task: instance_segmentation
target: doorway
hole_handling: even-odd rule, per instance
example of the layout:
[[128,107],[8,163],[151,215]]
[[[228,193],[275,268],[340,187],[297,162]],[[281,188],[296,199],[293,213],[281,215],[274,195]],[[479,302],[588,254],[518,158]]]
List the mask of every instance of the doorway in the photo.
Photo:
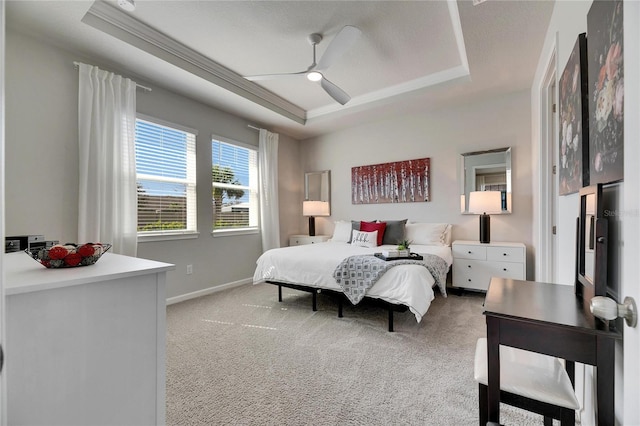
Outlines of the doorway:
[[546,71],[540,89],[540,125],[539,192],[539,244],[540,250],[538,254],[540,260],[536,264],[536,280],[546,282],[557,282],[557,268],[556,264],[557,242],[555,237],[557,218],[557,204],[556,200],[557,192],[556,160],[557,154],[555,149],[557,136],[556,87],[556,47],[554,46],[548,62]]

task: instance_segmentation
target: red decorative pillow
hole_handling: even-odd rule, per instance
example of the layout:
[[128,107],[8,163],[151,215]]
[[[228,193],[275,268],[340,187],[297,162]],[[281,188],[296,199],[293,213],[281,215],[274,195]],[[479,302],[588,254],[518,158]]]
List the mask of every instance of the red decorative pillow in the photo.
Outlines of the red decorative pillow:
[[369,232],[378,231],[377,238],[377,246],[383,245],[382,244],[384,233],[386,226],[386,222],[368,222],[360,221],[360,231]]

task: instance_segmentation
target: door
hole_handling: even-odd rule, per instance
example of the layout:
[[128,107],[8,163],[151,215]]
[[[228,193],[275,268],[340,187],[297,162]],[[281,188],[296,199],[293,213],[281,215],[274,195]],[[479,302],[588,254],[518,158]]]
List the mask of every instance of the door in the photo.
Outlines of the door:
[[558,282],[556,267],[557,240],[553,232],[556,224],[556,213],[557,209],[556,196],[557,178],[553,171],[557,155],[557,139],[556,128],[557,112],[553,111],[556,103],[556,79],[557,55],[555,45],[550,56],[540,88],[540,158],[537,166],[539,170],[539,186],[538,190],[539,198],[538,202],[534,201],[534,205],[538,203],[538,245],[535,275],[535,280],[545,282]]
[[[5,168],[4,164],[5,110],[5,98],[4,85],[5,77],[4,73],[5,67],[5,0],[0,0],[0,239],[3,243],[5,239],[5,225],[4,220],[5,216],[4,189],[5,185],[4,182],[5,178],[4,173]],[[4,257],[4,250],[0,252],[0,351],[3,351],[5,347],[4,334],[4,303],[5,299],[4,294],[4,269],[3,265]],[[6,395],[5,390],[6,374],[4,374],[4,365],[2,365],[2,370],[0,370],[0,425],[6,425]],[[4,358],[1,363],[4,364]]]
[[[635,298],[636,303],[640,303],[640,277],[638,265],[640,265],[640,172],[637,161],[640,157],[640,120],[636,119],[640,116],[640,45],[632,41],[640,39],[640,2],[624,2],[624,36],[625,44],[624,60],[625,82],[624,104],[625,116],[624,129],[625,147],[623,195],[624,207],[622,213],[622,233],[624,237],[623,270],[620,295],[622,299],[627,296]],[[622,424],[640,425],[640,385],[640,367],[638,361],[640,357],[640,326],[631,328],[624,325],[623,362],[623,412]]]
[[[556,264],[556,253],[558,249],[558,242],[556,237],[557,217],[557,207],[556,197],[558,194],[559,181],[558,174],[558,164],[559,150],[551,148],[552,170],[550,186],[551,188],[550,195],[550,221],[551,229],[548,231],[550,235],[550,249],[549,259],[550,263],[549,267],[550,281],[554,283],[559,281]],[[549,119],[551,123],[550,129],[551,133],[549,137],[551,141],[551,147],[558,147],[558,123],[557,90],[555,75],[554,73],[553,83],[549,89],[549,97],[551,100]]]

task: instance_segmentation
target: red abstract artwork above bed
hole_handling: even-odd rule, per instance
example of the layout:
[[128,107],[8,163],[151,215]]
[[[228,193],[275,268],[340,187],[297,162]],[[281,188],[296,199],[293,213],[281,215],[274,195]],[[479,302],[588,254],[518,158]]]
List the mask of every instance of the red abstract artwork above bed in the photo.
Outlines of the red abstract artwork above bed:
[[423,202],[430,201],[430,186],[429,182],[430,170],[430,158],[417,159],[372,165],[353,167],[351,174],[352,204],[400,203],[407,202]]

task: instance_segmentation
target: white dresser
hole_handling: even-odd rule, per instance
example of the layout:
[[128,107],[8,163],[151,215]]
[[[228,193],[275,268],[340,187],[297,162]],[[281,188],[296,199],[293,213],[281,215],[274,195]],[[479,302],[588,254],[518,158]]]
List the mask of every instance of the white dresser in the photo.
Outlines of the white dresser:
[[314,236],[304,235],[292,235],[289,239],[289,246],[305,245],[310,244],[325,242],[330,238],[326,235],[318,235]]
[[167,271],[174,269],[174,265],[109,253],[105,253],[95,265],[64,269],[46,269],[21,251],[4,255],[6,306],[6,369],[7,425],[165,425],[165,313],[166,307],[165,284]]
[[452,243],[453,261],[452,286],[459,288],[464,288],[487,291],[491,277],[499,277],[526,280],[526,246],[521,243],[499,242],[492,242],[488,244],[482,244],[477,241],[456,241]]

